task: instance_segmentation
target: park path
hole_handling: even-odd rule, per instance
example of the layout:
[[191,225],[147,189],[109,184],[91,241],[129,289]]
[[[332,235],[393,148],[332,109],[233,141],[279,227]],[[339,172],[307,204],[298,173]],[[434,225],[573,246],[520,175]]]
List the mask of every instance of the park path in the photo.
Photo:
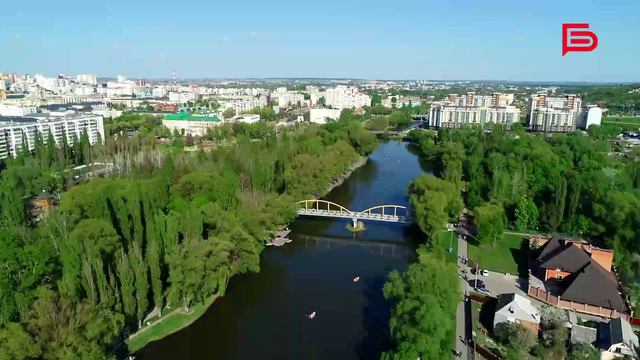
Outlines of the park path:
[[[456,317],[456,329],[455,350],[462,355],[458,358],[464,360],[473,359],[473,354],[470,353],[471,349],[467,346],[470,335],[470,303],[466,301],[466,296],[464,296],[458,303]],[[457,235],[458,247],[458,259],[467,258],[467,242],[459,235]],[[464,278],[460,278],[460,288],[465,295],[469,292],[469,287]],[[466,266],[462,262],[457,260],[458,271],[459,275]]]

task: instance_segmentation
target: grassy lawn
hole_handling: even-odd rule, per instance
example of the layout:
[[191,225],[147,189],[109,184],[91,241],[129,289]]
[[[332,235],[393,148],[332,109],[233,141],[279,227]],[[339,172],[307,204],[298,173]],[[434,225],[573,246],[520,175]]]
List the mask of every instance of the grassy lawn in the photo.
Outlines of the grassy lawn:
[[218,296],[213,296],[205,302],[197,304],[193,306],[190,313],[186,314],[182,312],[182,307],[164,315],[161,319],[148,326],[144,326],[141,330],[131,336],[127,341],[129,351],[133,353],[141,349],[147,344],[151,342],[162,338],[178,331],[188,326],[200,317]]
[[624,124],[639,125],[640,127],[640,117],[622,116],[621,117],[615,116],[610,116],[606,117],[603,117],[602,120],[603,123],[613,123]]
[[[432,240],[433,242],[433,246],[444,250],[446,259],[454,263],[457,263],[458,242],[456,234],[445,230],[440,232],[436,234]],[[448,249],[451,243],[453,249],[451,253],[448,253]]]
[[470,242],[468,248],[469,258],[478,262],[480,268],[485,268],[489,270],[504,273],[509,273],[515,275],[519,274],[523,275],[526,274],[526,266],[527,256],[526,252],[521,249],[523,239],[527,239],[520,235],[504,234],[502,239],[493,246],[488,245],[484,246],[479,246]]

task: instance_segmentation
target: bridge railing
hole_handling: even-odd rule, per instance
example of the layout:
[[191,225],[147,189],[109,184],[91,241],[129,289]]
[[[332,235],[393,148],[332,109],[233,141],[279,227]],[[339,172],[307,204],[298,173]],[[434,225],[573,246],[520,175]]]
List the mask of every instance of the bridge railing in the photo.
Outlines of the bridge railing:
[[409,221],[410,217],[409,209],[405,206],[389,204],[375,206],[361,211],[354,211],[350,210],[345,207],[331,201],[314,199],[310,199],[297,202],[299,214],[326,216],[349,217],[355,219],[367,219],[387,221],[396,221],[405,222]]

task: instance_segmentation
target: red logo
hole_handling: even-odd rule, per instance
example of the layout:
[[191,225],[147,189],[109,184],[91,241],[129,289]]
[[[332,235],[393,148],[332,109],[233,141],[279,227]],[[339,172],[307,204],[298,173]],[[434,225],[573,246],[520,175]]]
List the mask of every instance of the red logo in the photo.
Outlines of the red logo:
[[598,42],[598,37],[592,31],[580,30],[572,30],[575,29],[589,29],[589,23],[562,23],[562,56],[565,56],[569,52],[590,52],[597,48]]

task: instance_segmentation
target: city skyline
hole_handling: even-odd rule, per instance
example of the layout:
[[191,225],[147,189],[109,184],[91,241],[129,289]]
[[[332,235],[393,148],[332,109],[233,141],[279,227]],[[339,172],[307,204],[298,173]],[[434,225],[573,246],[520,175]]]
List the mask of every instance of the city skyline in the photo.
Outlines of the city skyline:
[[[364,4],[342,3],[331,0],[320,4],[301,4],[289,1],[272,4],[253,2],[239,4],[229,3],[212,5],[202,2],[191,2],[188,7],[160,3],[146,4],[115,1],[105,4],[87,4],[73,1],[65,6],[47,3],[38,4],[26,12],[19,4],[9,3],[0,18],[4,25],[0,33],[0,46],[7,50],[1,64],[2,71],[21,73],[91,73],[103,78],[120,74],[134,78],[169,78],[174,69],[179,78],[339,78],[405,80],[420,79],[443,80],[492,80],[545,82],[631,82],[640,80],[640,70],[633,63],[640,54],[637,23],[640,18],[640,3],[615,4],[575,1],[556,3],[544,0],[535,6],[517,2],[480,3],[461,1],[454,6],[437,2],[408,1],[392,6],[378,1]],[[588,22],[601,41],[594,53],[572,53],[561,57],[561,26],[562,22]]]

